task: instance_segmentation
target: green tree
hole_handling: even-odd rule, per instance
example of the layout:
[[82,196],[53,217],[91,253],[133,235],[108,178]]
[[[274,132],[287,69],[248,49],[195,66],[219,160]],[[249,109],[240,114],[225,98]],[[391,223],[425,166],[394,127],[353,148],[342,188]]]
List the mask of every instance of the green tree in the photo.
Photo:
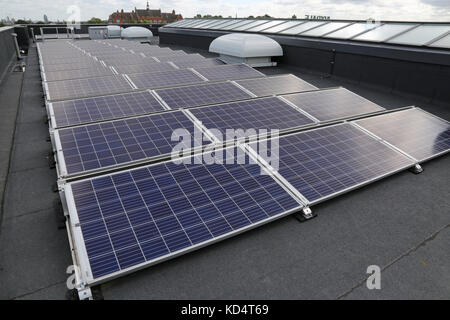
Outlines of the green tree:
[[15,23],[18,24],[29,24],[29,22],[22,19],[17,20]]
[[37,24],[44,24],[46,23],[42,21],[38,21],[38,22],[35,23]]
[[294,15],[292,15],[292,19],[297,19],[297,17],[294,13]]
[[99,18],[93,17],[92,17],[91,19],[87,21],[90,24],[100,24],[104,22]]

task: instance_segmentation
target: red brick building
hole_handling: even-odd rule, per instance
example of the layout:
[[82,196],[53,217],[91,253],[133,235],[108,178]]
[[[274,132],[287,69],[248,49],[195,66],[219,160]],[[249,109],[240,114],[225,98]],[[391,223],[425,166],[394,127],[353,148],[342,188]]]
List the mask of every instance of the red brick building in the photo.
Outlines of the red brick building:
[[149,9],[149,4],[147,1],[147,5],[146,9],[139,9],[135,8],[132,12],[126,12],[122,9],[121,11],[118,10],[109,16],[109,23],[114,23],[118,24],[127,23],[134,23],[143,22],[153,24],[163,24],[172,22],[177,21],[183,19],[181,14],[176,14],[174,9],[171,13],[165,13],[158,9]]

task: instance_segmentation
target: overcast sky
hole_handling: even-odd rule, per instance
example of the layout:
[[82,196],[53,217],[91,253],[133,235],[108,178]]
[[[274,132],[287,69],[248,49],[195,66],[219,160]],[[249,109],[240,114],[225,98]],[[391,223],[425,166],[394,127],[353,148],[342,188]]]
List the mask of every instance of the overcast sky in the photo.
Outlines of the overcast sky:
[[[274,17],[291,17],[294,13],[299,18],[303,18],[307,14],[329,16],[336,19],[363,19],[372,18],[382,20],[448,21],[450,21],[450,0],[214,0],[162,0],[160,1],[150,1],[150,8],[155,9],[160,8],[165,12],[169,12],[174,9],[185,17],[193,17],[196,13],[230,16],[246,17],[250,15],[259,15],[268,14]],[[70,15],[66,11],[69,6],[76,5],[80,8],[81,20],[87,20],[94,16],[106,20],[113,11],[120,10],[131,11],[134,7],[145,8],[147,1],[137,0],[80,0],[76,1],[58,0],[0,0],[0,18],[12,17],[16,19],[29,18],[33,20],[42,20],[45,13],[50,20],[66,20]]]

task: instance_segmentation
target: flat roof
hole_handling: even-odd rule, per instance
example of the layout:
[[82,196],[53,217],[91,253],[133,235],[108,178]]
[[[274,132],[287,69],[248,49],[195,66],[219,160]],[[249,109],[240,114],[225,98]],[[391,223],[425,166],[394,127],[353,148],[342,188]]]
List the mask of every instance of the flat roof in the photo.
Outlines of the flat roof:
[[[299,223],[292,215],[200,250],[101,285],[101,290],[105,299],[425,299],[447,299],[450,292],[450,283],[443,281],[448,277],[450,228],[449,207],[450,156],[446,155],[423,164],[424,173],[416,175],[406,171],[318,205],[313,208],[318,217],[306,223]],[[65,299],[67,275],[66,270],[72,264],[66,230],[57,230],[56,215],[53,204],[59,197],[51,189],[56,180],[55,170],[49,170],[47,158],[52,146],[47,142],[48,126],[42,120],[45,113],[36,47],[32,45],[26,58],[27,70],[24,74],[10,73],[0,86],[0,98],[12,107],[2,118],[9,125],[0,127],[14,133],[14,140],[0,139],[1,161],[3,167],[7,157],[11,159],[5,177],[0,176],[0,183],[5,186],[0,231],[0,299]],[[414,105],[450,121],[450,108],[429,103],[387,92],[382,89],[357,84],[284,65],[280,67],[260,68],[261,72],[268,74],[292,73],[320,88],[342,86],[388,109]],[[382,270],[382,290],[367,290],[365,283],[369,265],[379,265]],[[214,56],[204,51],[170,46],[190,52],[198,52],[209,57]]]

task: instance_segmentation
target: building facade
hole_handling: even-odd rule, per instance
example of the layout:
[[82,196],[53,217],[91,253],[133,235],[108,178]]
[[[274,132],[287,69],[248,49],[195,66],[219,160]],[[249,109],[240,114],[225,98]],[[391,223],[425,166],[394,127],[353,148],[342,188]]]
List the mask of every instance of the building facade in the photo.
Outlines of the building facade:
[[174,9],[171,13],[165,13],[158,9],[150,9],[148,1],[146,9],[138,9],[135,7],[133,11],[129,12],[124,12],[123,8],[121,11],[118,10],[110,15],[108,22],[117,24],[130,23],[141,23],[139,22],[154,24],[164,24],[176,21],[183,19],[181,14],[176,14]]

